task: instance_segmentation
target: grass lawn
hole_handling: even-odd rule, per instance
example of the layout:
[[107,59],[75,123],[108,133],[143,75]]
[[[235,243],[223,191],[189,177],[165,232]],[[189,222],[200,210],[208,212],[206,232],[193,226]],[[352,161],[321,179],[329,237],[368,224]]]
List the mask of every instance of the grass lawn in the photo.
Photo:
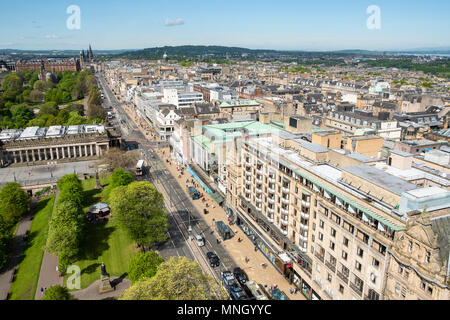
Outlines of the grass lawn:
[[44,253],[48,230],[48,225],[51,218],[55,195],[47,197],[39,201],[36,209],[36,213],[33,219],[27,244],[24,252],[23,259],[19,265],[16,277],[11,289],[11,300],[34,300],[35,294],[40,272],[41,265]]
[[[100,278],[101,271],[100,268],[102,262],[106,264],[107,272],[112,276],[124,276],[128,270],[128,264],[131,258],[140,251],[134,248],[134,242],[129,238],[125,231],[117,223],[114,219],[110,219],[107,224],[86,224],[85,238],[80,249],[79,261],[72,263],[79,266],[81,270],[81,288],[84,289]],[[82,183],[85,194],[85,200],[83,206],[85,212],[93,205],[99,202],[106,202],[110,191],[107,185],[109,179],[105,178],[101,178],[101,183],[104,188],[103,190],[95,190],[96,184],[96,179],[83,180]]]
[[100,278],[101,271],[100,268],[102,262],[106,264],[107,272],[112,276],[124,276],[128,270],[128,264],[131,258],[140,251],[134,247],[134,242],[130,239],[124,230],[118,226],[115,220],[111,219],[107,224],[87,224],[86,236],[82,245],[79,261],[72,263],[79,266],[81,270],[81,288],[84,289]]

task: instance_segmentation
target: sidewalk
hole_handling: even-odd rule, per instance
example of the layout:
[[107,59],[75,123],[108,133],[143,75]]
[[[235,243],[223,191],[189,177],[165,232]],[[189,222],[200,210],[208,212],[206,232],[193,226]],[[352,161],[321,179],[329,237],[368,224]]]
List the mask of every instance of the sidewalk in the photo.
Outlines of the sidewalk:
[[[36,289],[35,300],[40,300],[43,295],[40,290],[41,288],[45,289],[55,285],[63,285],[63,279],[56,270],[56,268],[58,265],[58,259],[54,256],[45,251],[44,254],[41,266],[38,283]],[[56,206],[59,195],[59,190],[56,194],[55,200],[53,208],[53,214]]]
[[[254,245],[238,226],[230,226],[236,235],[232,239],[222,243],[236,263],[248,274],[249,278],[264,286],[265,285],[271,286],[275,284],[292,300],[307,300],[301,293],[291,294],[289,290],[295,286],[289,284],[287,281],[264,256],[260,251],[254,251]],[[214,228],[215,221],[221,221],[228,222],[227,217],[225,212],[206,192],[199,190],[204,193],[206,202],[198,201],[193,202],[194,206],[201,212],[206,208],[206,203],[209,204],[208,210],[209,214],[203,216],[208,225]],[[178,178],[177,164],[170,158],[170,152],[169,148],[155,150],[172,175],[178,182],[187,195],[187,188],[186,179],[193,179],[186,170],[184,175]],[[158,140],[154,138],[153,129],[148,127],[143,121],[139,119],[134,111],[127,105],[123,105],[123,108],[138,126],[148,139]],[[261,266],[264,262],[267,266],[266,270]],[[245,263],[245,257],[250,259],[249,263]],[[240,244],[237,240],[239,238],[243,240]],[[170,164],[164,161],[169,158]]]

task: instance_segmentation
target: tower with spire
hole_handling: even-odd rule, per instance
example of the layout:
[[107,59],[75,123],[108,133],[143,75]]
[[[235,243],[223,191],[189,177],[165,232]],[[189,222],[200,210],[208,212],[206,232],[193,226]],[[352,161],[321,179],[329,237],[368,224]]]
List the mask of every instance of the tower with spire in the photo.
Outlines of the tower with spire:
[[90,43],[89,46],[88,57],[89,61],[93,61],[94,59],[94,57],[92,49]]

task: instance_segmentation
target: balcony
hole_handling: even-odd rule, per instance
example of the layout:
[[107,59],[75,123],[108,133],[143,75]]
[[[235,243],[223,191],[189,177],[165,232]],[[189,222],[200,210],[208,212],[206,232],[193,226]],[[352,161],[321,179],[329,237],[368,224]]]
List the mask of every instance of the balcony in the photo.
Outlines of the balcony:
[[276,182],[275,178],[273,178],[269,177],[268,180],[269,183],[275,184]]
[[248,162],[246,162],[245,165],[246,168],[251,168],[252,164]]
[[354,292],[355,292],[360,296],[362,297],[362,289],[361,289],[356,285],[354,283],[350,282],[350,286]]
[[275,199],[273,198],[268,198],[268,203],[273,204],[275,203]]
[[290,204],[289,198],[282,198],[281,200],[283,204],[289,205],[289,202]]
[[306,218],[304,219],[309,219],[309,214],[302,212],[301,213],[301,217]]
[[344,283],[348,285],[348,277],[344,275],[344,274],[339,271],[337,271],[337,275]]
[[268,217],[268,220],[270,223],[274,223],[273,215],[272,217]]
[[245,180],[245,184],[247,185],[251,185],[251,180]]
[[263,174],[262,168],[260,169],[256,169],[256,173],[260,175],[264,175]]
[[300,228],[303,230],[308,231],[309,229],[308,225],[300,224]]
[[319,254],[316,252],[315,255],[323,264],[324,261],[324,256]]
[[281,209],[281,213],[287,215],[289,215],[289,210],[287,209]]
[[274,208],[269,208],[268,206],[267,211],[268,213],[272,214],[276,213],[275,212]]
[[257,194],[261,194],[262,193],[262,189],[256,188],[256,192]]
[[275,189],[271,189],[269,186],[268,191],[268,193],[273,194],[275,193]]
[[326,260],[325,265],[333,272],[335,272],[336,270],[335,264],[334,266],[331,262],[327,261]]
[[245,175],[248,176],[252,176],[252,172],[250,171],[245,171]]
[[260,179],[256,179],[256,183],[260,185],[264,182]]
[[262,201],[262,198],[256,198],[256,202],[259,203],[263,202]]
[[302,207],[309,208],[310,208],[310,204],[311,206],[310,202],[309,202],[302,200]]
[[304,253],[307,253],[307,248],[301,247],[300,246],[300,250]]
[[256,210],[260,213],[261,213],[262,209],[263,208],[256,206],[258,207],[255,207]]
[[282,225],[288,226],[289,224],[289,220],[285,220],[281,219],[280,221]]
[[290,193],[290,189],[286,187],[282,187],[282,192],[285,193],[289,194]]
[[281,230],[284,235],[288,235],[288,230]]
[[251,200],[250,195],[245,195],[244,197],[246,201],[251,202]]
[[300,236],[299,236],[301,240],[306,242],[307,240],[308,242],[308,237],[306,236],[304,236],[300,234]]

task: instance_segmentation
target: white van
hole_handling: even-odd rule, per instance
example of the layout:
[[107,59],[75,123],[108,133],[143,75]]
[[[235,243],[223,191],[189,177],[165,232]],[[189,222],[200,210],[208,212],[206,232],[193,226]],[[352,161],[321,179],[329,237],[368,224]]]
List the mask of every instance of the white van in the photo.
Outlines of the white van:
[[200,235],[196,235],[196,238],[197,244],[200,248],[201,247],[205,246],[204,240],[202,236]]

